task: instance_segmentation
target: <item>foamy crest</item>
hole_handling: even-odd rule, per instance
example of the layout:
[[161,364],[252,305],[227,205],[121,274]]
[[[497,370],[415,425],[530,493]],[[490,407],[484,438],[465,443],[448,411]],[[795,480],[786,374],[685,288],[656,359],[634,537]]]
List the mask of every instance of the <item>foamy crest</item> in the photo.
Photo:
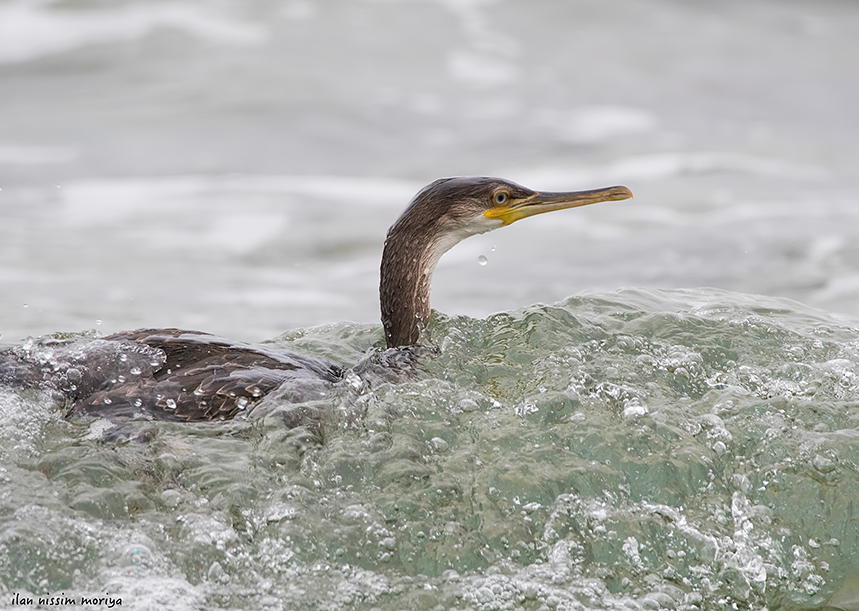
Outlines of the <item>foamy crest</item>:
[[255,45],[264,42],[268,35],[263,26],[239,21],[228,15],[221,15],[199,5],[167,4],[130,5],[103,11],[59,9],[52,2],[19,0],[0,5],[0,63],[24,62],[48,55],[65,52],[96,44],[123,42],[143,38],[158,28],[166,27],[182,31],[195,37],[215,43],[234,45]]

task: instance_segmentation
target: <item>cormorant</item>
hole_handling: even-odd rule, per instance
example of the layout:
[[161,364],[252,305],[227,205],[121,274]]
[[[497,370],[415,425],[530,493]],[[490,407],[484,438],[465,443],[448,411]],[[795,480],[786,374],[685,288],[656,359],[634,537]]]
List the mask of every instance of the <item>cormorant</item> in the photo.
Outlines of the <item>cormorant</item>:
[[[198,421],[231,419],[269,393],[290,384],[328,386],[342,379],[346,373],[340,365],[314,357],[233,342],[203,332],[172,329],[141,329],[113,334],[88,343],[63,345],[46,354],[19,349],[0,354],[0,384],[40,388],[55,392],[72,406],[72,412],[124,417],[140,416],[181,421]],[[414,347],[424,340],[430,313],[429,295],[433,270],[442,255],[461,240],[537,214],[600,202],[628,199],[633,194],[623,186],[575,192],[537,192],[506,180],[486,177],[456,177],[437,180],[420,190],[386,235],[380,271],[381,318],[388,348]]]

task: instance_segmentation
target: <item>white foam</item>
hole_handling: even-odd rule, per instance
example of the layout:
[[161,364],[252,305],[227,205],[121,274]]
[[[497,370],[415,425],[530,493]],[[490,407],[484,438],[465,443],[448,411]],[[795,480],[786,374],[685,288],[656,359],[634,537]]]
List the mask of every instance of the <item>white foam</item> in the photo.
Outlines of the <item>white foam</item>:
[[814,292],[815,299],[823,300],[839,298],[844,296],[859,295],[859,274],[846,274],[839,277],[833,277],[828,279],[826,285],[821,289]]
[[14,391],[0,388],[0,459],[8,461],[10,457],[15,458],[34,456],[38,451],[40,441],[49,422],[59,419],[57,413],[52,410],[50,401],[46,399],[42,401],[26,399]]
[[229,214],[223,214],[212,219],[201,238],[207,245],[224,250],[234,254],[246,254],[256,250],[284,233],[287,222],[287,218],[283,215],[266,213],[260,211]]
[[0,164],[7,165],[34,165],[67,163],[75,159],[79,153],[76,148],[65,146],[43,146],[0,143]]
[[106,418],[100,418],[90,423],[90,424],[88,433],[82,438],[85,440],[100,440],[104,438],[106,432],[115,427],[117,425]]
[[[177,201],[187,202],[191,200],[206,201],[210,194],[261,193],[292,195],[327,199],[351,205],[403,208],[422,185],[411,181],[322,175],[310,176],[268,175],[188,176],[78,180],[64,184],[57,193],[62,203],[63,220],[71,226],[94,226],[114,224],[140,215],[164,216],[176,211]],[[256,222],[255,231],[261,231],[266,240],[284,225],[284,218],[254,218],[243,212],[248,219],[240,228]],[[212,239],[218,239],[223,227],[212,227]],[[263,231],[260,226],[267,223],[270,231]],[[241,248],[236,252],[247,252]]]
[[107,225],[128,219],[141,211],[151,214],[168,213],[175,205],[176,198],[184,198],[204,191],[206,187],[206,179],[190,176],[190,177],[106,179],[82,180],[64,183],[58,193],[62,206],[63,221],[72,226],[90,226]]
[[269,36],[263,26],[240,21],[229,15],[221,15],[199,5],[175,3],[171,4],[153,3],[130,5],[98,11],[92,10],[73,10],[57,8],[52,2],[44,0],[15,0],[0,4],[0,63],[11,63],[27,61],[48,55],[70,51],[90,45],[141,39],[159,27],[169,27],[210,42],[241,46],[262,44]]
[[450,74],[454,79],[482,87],[493,87],[510,83],[515,81],[519,75],[519,71],[516,65],[502,58],[487,54],[468,51],[457,51],[450,54],[448,61],[448,69]]
[[620,136],[651,131],[657,126],[656,116],[640,108],[620,106],[589,106],[566,111],[560,111],[544,109],[536,112],[533,121],[537,126],[551,128],[554,135],[562,140],[575,143],[587,144],[601,142]]
[[516,179],[533,188],[550,189],[568,189],[575,185],[592,186],[596,183],[659,180],[677,176],[701,174],[723,171],[731,171],[754,175],[799,180],[817,181],[828,178],[830,173],[822,167],[785,161],[774,158],[729,152],[675,152],[625,157],[599,166],[572,168],[548,167],[538,168],[528,171],[512,171],[508,173]]
[[233,175],[219,180],[221,187],[254,191],[264,191],[285,193],[340,200],[358,205],[393,205],[404,207],[423,185],[419,182],[406,180],[328,175]]
[[[185,580],[158,574],[146,575],[125,574],[115,570],[108,572],[110,579],[105,585],[106,589],[114,599],[122,599],[123,603],[137,609],[163,609],[167,608],[179,611],[188,611],[201,608],[201,604],[205,597],[205,585],[195,586]],[[88,597],[93,597],[102,593],[87,592]],[[106,604],[101,608],[107,608]]]

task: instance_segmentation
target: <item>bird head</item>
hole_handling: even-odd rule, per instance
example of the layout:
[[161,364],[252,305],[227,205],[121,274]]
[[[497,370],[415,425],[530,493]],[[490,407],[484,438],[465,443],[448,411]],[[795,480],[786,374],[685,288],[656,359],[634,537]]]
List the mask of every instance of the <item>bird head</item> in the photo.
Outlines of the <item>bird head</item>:
[[529,216],[606,201],[613,201],[631,198],[632,194],[628,188],[619,186],[583,191],[561,192],[535,191],[507,180],[487,177],[456,177],[436,180],[425,187],[418,193],[398,220],[391,228],[389,235],[401,231],[434,235],[441,242],[442,252],[467,237],[502,227]]
[[436,180],[419,191],[404,212],[389,230],[382,257],[380,285],[380,303],[388,347],[417,345],[430,317],[429,293],[432,274],[441,256],[457,243],[471,236],[496,229],[532,215],[606,201],[629,199],[632,195],[628,188],[619,186],[578,192],[538,192],[503,179],[483,177],[456,177]]

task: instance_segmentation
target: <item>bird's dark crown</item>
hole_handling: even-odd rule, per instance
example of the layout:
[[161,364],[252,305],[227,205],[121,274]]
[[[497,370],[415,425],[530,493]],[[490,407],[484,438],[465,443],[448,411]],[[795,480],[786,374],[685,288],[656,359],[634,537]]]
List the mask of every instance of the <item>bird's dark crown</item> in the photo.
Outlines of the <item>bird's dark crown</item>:
[[[535,192],[514,182],[498,178],[486,177],[453,177],[437,179],[423,188],[417,193],[399,218],[389,230],[389,236],[394,232],[420,223],[425,226],[429,223],[437,222],[445,228],[468,224],[488,210],[508,200],[517,200],[531,197]],[[503,196],[503,200],[495,199]]]
[[420,341],[430,317],[429,293],[432,273],[440,257],[456,243],[473,235],[490,231],[537,214],[605,201],[628,199],[632,194],[625,186],[574,192],[537,192],[507,180],[485,177],[457,177],[436,180],[420,190],[388,232],[382,257],[380,287],[380,303],[387,344],[391,347],[414,345]]

